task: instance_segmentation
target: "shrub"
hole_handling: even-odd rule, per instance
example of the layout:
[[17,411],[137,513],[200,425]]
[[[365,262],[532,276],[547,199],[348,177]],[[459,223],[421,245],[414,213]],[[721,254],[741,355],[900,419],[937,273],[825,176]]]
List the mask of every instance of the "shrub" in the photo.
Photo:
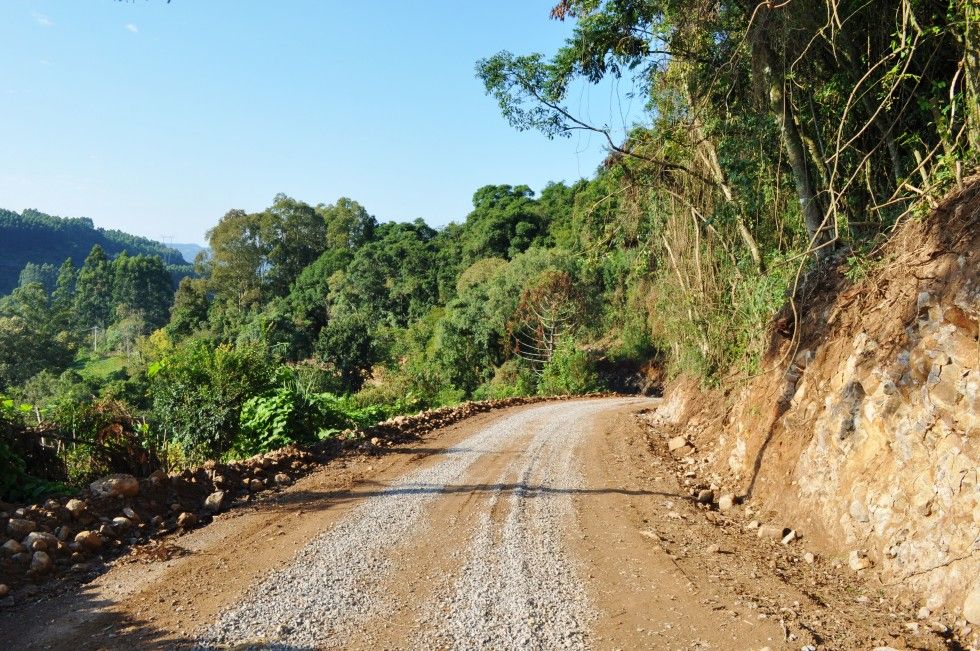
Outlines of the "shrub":
[[227,452],[238,439],[241,429],[240,415],[243,405],[252,397],[266,393],[275,382],[275,367],[263,348],[256,346],[236,348],[225,344],[214,348],[205,341],[192,341],[148,368],[152,379],[153,405],[153,423],[165,436],[179,443],[190,456],[218,457]]
[[549,362],[545,365],[538,386],[538,392],[543,395],[580,394],[599,390],[601,386],[593,364],[586,352],[577,349],[572,339],[564,338],[558,344]]

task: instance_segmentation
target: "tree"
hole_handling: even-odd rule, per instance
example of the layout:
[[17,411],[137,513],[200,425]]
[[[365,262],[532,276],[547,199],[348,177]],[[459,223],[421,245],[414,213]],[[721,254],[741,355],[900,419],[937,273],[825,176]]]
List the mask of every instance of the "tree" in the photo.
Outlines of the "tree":
[[181,280],[176,292],[170,314],[170,320],[166,329],[173,338],[184,338],[207,326],[210,303],[208,298],[207,283],[204,279],[186,277]]
[[19,286],[22,287],[33,283],[41,285],[46,292],[50,293],[54,290],[57,277],[57,269],[51,263],[36,264],[30,261],[21,271],[19,277]]
[[547,224],[537,209],[537,205],[533,198],[533,191],[527,186],[498,185],[481,187],[473,196],[474,209],[466,218],[463,252],[467,261],[472,262],[485,257],[499,257],[508,259],[527,249],[546,233]]
[[372,239],[378,223],[376,218],[370,215],[364,207],[354,200],[342,196],[334,204],[328,205],[319,204],[316,208],[316,212],[324,220],[326,231],[326,244],[328,249],[338,249],[352,252],[365,244]]
[[322,218],[313,207],[282,194],[277,194],[272,204],[261,216],[261,238],[267,247],[266,258],[269,266],[265,278],[269,294],[273,296],[287,296],[290,287],[305,267],[315,261],[327,247],[327,227]]
[[95,245],[86,258],[79,272],[75,292],[75,311],[78,324],[82,329],[96,327],[105,329],[110,321],[112,301],[112,274],[109,262],[101,246]]
[[128,315],[138,315],[144,327],[153,330],[163,326],[167,323],[174,294],[171,278],[159,257],[142,255],[130,256],[124,252],[113,261],[113,305],[115,310]]
[[335,317],[321,330],[316,346],[316,357],[333,366],[344,389],[351,392],[357,391],[362,385],[370,370],[380,359],[371,330],[372,323],[363,312],[352,312]]
[[263,279],[269,265],[268,256],[270,247],[264,238],[260,215],[247,213],[241,210],[231,210],[223,216],[217,225],[208,231],[207,236],[212,254],[206,265],[205,271],[208,275],[209,288],[215,295],[218,302],[230,302],[241,310],[260,303],[262,297]]
[[58,373],[68,367],[74,357],[74,349],[70,335],[58,329],[57,319],[53,317],[48,297],[41,284],[33,283],[16,289],[10,295],[0,299],[0,388],[21,384],[43,370],[49,370]]

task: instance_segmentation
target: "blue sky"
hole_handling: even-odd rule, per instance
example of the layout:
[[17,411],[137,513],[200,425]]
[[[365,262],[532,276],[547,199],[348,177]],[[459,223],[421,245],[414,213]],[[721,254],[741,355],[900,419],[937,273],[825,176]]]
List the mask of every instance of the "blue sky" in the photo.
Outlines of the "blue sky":
[[[205,231],[230,209],[262,210],[279,191],[314,204],[350,195],[380,219],[408,220],[421,217],[434,226],[464,219],[476,188],[491,183],[525,183],[538,190],[549,181],[589,177],[604,155],[600,137],[549,140],[537,133],[518,133],[507,125],[473,73],[475,61],[505,48],[516,53],[550,52],[560,45],[571,26],[547,19],[552,0],[498,0],[493,2],[362,0],[172,0],[4,0],[0,5],[0,143],[0,207],[16,210],[32,208],[64,216],[89,216],[98,224],[152,237],[173,236],[176,241],[203,242]],[[621,127],[637,113],[617,86],[573,89],[571,105],[596,122]]]

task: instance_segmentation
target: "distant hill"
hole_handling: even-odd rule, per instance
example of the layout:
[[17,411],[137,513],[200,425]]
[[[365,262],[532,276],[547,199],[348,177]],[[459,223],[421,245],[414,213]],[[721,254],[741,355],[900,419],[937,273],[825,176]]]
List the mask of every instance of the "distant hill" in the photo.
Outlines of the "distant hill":
[[65,218],[48,215],[35,210],[25,210],[21,213],[0,209],[0,295],[7,294],[17,286],[20,272],[28,262],[58,266],[70,257],[76,266],[80,266],[94,245],[99,244],[111,258],[125,251],[132,255],[158,255],[166,261],[175,277],[186,275],[191,272],[191,267],[180,251],[149,239],[112,229],[96,228],[90,218]]
[[189,263],[193,263],[198,253],[202,251],[208,251],[207,247],[202,246],[194,243],[172,243],[170,246],[180,252],[184,259]]

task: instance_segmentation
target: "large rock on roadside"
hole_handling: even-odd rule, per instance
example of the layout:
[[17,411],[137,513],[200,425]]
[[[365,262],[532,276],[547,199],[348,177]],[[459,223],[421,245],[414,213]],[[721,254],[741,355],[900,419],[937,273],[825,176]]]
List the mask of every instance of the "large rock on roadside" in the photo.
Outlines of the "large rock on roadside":
[[56,536],[49,533],[35,531],[30,533],[22,542],[24,546],[30,549],[40,551],[51,551],[57,548],[59,542]]
[[18,518],[11,518],[7,525],[7,530],[10,535],[15,538],[20,539],[26,536],[37,529],[37,525],[34,521]]
[[848,560],[849,567],[856,572],[862,571],[872,566],[873,562],[863,551],[855,550],[850,553]]
[[48,572],[52,568],[53,564],[51,557],[45,551],[35,551],[31,559],[30,568],[33,572],[40,574]]
[[8,557],[25,551],[25,547],[18,541],[14,539],[10,539],[0,548]]
[[733,508],[735,504],[735,500],[734,495],[730,494],[723,494],[719,499],[718,503],[718,507],[720,511],[727,511]]
[[671,454],[676,457],[681,457],[685,456],[693,451],[693,447],[684,436],[676,436],[668,440],[668,449]]
[[65,508],[76,518],[86,511],[87,507],[86,503],[81,500],[72,498],[66,503]]
[[122,516],[114,517],[111,523],[115,530],[121,533],[125,533],[129,531],[133,526],[133,522],[129,518]]
[[198,520],[197,516],[189,512],[182,512],[178,517],[176,523],[178,527],[185,530],[191,528],[197,524]]
[[980,626],[980,584],[979,582],[967,596],[964,602],[963,609],[963,616],[971,625]]
[[78,543],[81,548],[89,552],[95,552],[102,548],[103,542],[102,537],[98,532],[85,530],[78,533],[75,537],[75,542]]
[[226,491],[219,490],[212,493],[205,499],[204,508],[210,512],[215,514],[221,511],[225,507]]
[[101,497],[111,496],[120,497],[133,497],[138,495],[140,489],[138,480],[134,476],[127,474],[115,474],[100,479],[91,483],[90,488],[95,495]]

